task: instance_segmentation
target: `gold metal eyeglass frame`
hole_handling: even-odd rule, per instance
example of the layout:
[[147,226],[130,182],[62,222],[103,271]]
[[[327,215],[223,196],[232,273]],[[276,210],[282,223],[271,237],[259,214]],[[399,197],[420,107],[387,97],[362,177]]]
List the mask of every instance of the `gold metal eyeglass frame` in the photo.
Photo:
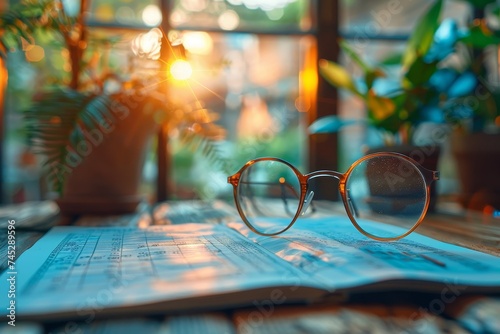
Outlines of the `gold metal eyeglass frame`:
[[[228,183],[233,186],[233,194],[237,210],[247,227],[257,234],[265,236],[274,236],[282,233],[291,228],[298,218],[303,212],[303,208],[306,203],[306,197],[308,193],[308,181],[318,177],[332,177],[339,180],[339,190],[347,215],[354,226],[359,232],[368,237],[378,241],[394,241],[403,238],[413,232],[420,224],[423,220],[427,212],[430,201],[430,186],[432,182],[439,179],[439,172],[426,169],[410,157],[396,152],[379,152],[366,155],[354,162],[345,173],[331,170],[322,170],[316,171],[306,174],[302,174],[298,169],[288,162],[279,158],[269,157],[258,158],[247,162],[243,167],[234,174],[228,177]],[[426,189],[426,196],[424,208],[419,218],[410,230],[398,236],[392,237],[380,237],[369,233],[360,227],[352,213],[349,204],[346,188],[346,183],[353,170],[361,163],[366,160],[381,156],[396,157],[403,159],[415,166],[420,173],[425,183]],[[300,183],[301,192],[299,198],[299,205],[294,216],[286,228],[276,233],[264,233],[259,231],[248,221],[238,200],[238,189],[241,175],[247,168],[260,161],[276,161],[287,165],[295,174]]]

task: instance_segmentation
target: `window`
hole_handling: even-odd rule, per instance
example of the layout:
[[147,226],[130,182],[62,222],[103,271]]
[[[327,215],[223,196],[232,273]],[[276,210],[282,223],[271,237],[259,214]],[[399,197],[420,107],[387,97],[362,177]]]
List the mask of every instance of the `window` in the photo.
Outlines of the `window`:
[[170,87],[172,94],[183,99],[188,103],[201,103],[206,108],[219,115],[219,122],[227,131],[227,139],[218,145],[216,160],[207,158],[204,154],[189,152],[172,133],[170,140],[173,163],[174,197],[192,196],[190,189],[196,189],[196,193],[204,198],[223,197],[230,196],[231,189],[226,183],[227,175],[235,171],[247,161],[260,156],[279,156],[307,169],[307,112],[311,106],[316,77],[315,39],[312,34],[315,28],[314,1],[298,0],[268,1],[231,0],[223,1],[208,1],[178,0],[166,2],[168,19],[163,25],[181,38],[188,52],[188,58],[193,68],[193,77],[188,81],[189,89],[178,90],[174,85]]
[[[177,137],[175,129],[169,133],[169,148],[172,155],[172,179],[175,183],[169,198],[229,196],[226,176],[247,161],[258,156],[269,155],[278,156],[306,169],[308,151],[306,129],[309,109],[313,106],[316,80],[315,1],[307,0],[256,1],[244,0],[217,1],[213,0],[101,0],[91,1],[87,20],[95,44],[88,46],[108,59],[108,64],[97,66],[100,71],[106,65],[123,74],[130,64],[128,57],[130,42],[136,34],[159,25],[174,38],[182,38],[193,70],[188,87],[179,87],[173,82],[168,85],[171,95],[187,104],[199,104],[219,116],[218,123],[226,128],[227,138],[214,149],[215,154],[210,158],[199,149],[193,151]],[[10,54],[8,62],[10,76],[6,105],[6,130],[4,176],[7,202],[42,199],[49,196],[35,155],[27,149],[22,132],[21,114],[29,105],[38,88],[50,81],[67,80],[69,69],[65,53],[59,51],[50,35],[41,35],[41,59],[29,58],[23,50]],[[157,177],[156,152],[152,150],[144,169],[145,189],[151,193]],[[78,1],[65,1],[65,11],[75,13],[79,10]]]

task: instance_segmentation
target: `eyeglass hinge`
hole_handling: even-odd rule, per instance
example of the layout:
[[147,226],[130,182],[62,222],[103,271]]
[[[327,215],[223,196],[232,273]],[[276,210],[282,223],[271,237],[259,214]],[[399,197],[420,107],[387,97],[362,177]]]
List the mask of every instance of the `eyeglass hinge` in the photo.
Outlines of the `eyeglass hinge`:
[[237,175],[231,175],[233,176],[228,176],[227,181],[228,183],[234,185],[232,186],[236,186],[238,184],[239,178]]

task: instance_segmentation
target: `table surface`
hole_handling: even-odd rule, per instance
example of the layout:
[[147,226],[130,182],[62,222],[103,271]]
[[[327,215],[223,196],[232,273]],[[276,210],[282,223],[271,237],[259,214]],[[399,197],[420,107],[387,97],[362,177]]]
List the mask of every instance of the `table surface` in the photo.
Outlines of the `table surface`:
[[[285,305],[265,307],[261,305],[249,308],[226,310],[218,312],[176,314],[162,317],[151,317],[96,319],[91,321],[39,323],[16,321],[16,332],[21,330],[25,333],[84,333],[91,332],[114,333],[162,332],[175,333],[320,333],[369,333],[500,333],[500,295],[461,295],[451,300],[444,300],[439,294],[401,293],[361,295],[346,301],[309,305]],[[39,239],[50,226],[57,224],[72,224],[80,226],[146,226],[152,223],[152,211],[149,205],[141,205],[135,214],[116,216],[86,216],[75,219],[60,216],[54,202],[47,201],[0,208],[1,226],[4,230],[7,219],[17,219],[16,235],[17,257]],[[439,206],[439,212],[429,213],[417,232],[448,242],[500,256],[500,219],[490,215],[463,210],[452,204]],[[198,220],[203,216],[209,223],[220,222],[225,218],[210,214],[209,206],[222,204],[203,202],[196,212],[186,214],[186,210],[193,202],[168,202],[169,216],[178,219],[180,215],[187,221]],[[6,253],[6,237],[0,240],[1,251]],[[2,322],[0,331],[13,328]],[[6,265],[2,260],[0,269],[5,269]],[[331,214],[332,206],[324,209]],[[342,211],[341,206],[333,209]]]

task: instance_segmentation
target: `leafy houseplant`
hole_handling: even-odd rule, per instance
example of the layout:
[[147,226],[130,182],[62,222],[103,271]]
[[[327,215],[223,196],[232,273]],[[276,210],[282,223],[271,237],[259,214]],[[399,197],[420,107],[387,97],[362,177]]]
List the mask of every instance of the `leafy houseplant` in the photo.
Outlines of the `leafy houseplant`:
[[500,207],[500,181],[498,175],[500,156],[500,86],[498,80],[490,75],[498,72],[498,63],[496,59],[500,42],[500,31],[496,28],[500,19],[500,6],[495,0],[468,0],[473,9],[474,16],[469,26],[465,31],[458,29],[456,24],[452,25],[448,37],[449,43],[455,47],[455,56],[463,62],[455,63],[451,62],[445,69],[451,74],[447,80],[443,77],[443,85],[453,79],[453,74],[458,73],[468,73],[468,81],[473,83],[473,88],[462,96],[449,98],[444,102],[445,117],[452,126],[451,149],[456,162],[457,174],[461,191],[458,200],[465,208],[489,212]]
[[[419,20],[408,42],[404,53],[399,59],[399,72],[398,76],[390,75],[384,68],[384,64],[371,65],[364,61],[354,48],[344,41],[340,42],[341,49],[351,62],[361,70],[362,74],[359,78],[353,77],[347,68],[338,63],[324,59],[320,60],[319,66],[320,74],[330,83],[334,86],[350,93],[363,101],[367,115],[366,119],[343,119],[333,115],[319,119],[311,125],[309,129],[311,133],[335,132],[345,126],[362,122],[375,129],[381,134],[385,146],[371,148],[369,152],[382,151],[394,151],[411,156],[425,167],[436,171],[440,149],[438,143],[433,145],[420,148],[413,147],[415,131],[420,124],[431,121],[432,114],[428,112],[439,100],[439,92],[427,83],[438,70],[440,60],[428,58],[434,43],[434,37],[439,26],[439,18],[442,6],[442,1],[436,1]],[[430,211],[435,207],[435,184],[431,188],[431,200]]]
[[[421,123],[427,121],[425,113],[430,103],[434,103],[440,93],[427,83],[432,75],[438,70],[439,62],[432,59],[428,59],[427,55],[432,48],[434,35],[439,26],[439,17],[443,1],[437,1],[418,22],[416,27],[408,42],[399,64],[400,72],[397,77],[388,74],[381,63],[372,67],[346,42],[340,41],[341,49],[351,62],[359,67],[362,72],[362,76],[358,78],[353,77],[341,64],[327,60],[320,60],[319,69],[322,76],[333,85],[354,95],[363,101],[367,114],[367,119],[361,120],[381,132],[385,145],[406,144],[412,143],[414,130]],[[338,131],[342,127],[358,121],[354,120],[344,120],[334,116],[328,116],[317,121],[311,125],[310,131],[314,133]]]
[[52,34],[60,44],[61,50],[66,50],[70,77],[44,86],[35,96],[33,105],[25,114],[27,132],[32,148],[45,157],[44,165],[51,185],[60,194],[59,203],[63,213],[109,213],[133,211],[142,198],[138,192],[141,172],[147,146],[160,126],[175,127],[187,138],[199,137],[207,140],[218,139],[223,135],[222,130],[212,122],[212,116],[199,105],[191,108],[171,103],[163,82],[169,79],[166,68],[172,48],[162,31],[157,29],[138,35],[131,46],[137,57],[129,58],[131,73],[124,74],[112,70],[107,61],[109,46],[113,44],[113,39],[95,40],[84,19],[89,0],[81,0],[79,10],[75,15],[68,14],[64,7],[64,2],[56,0],[25,0],[0,16],[0,27],[15,34],[5,34],[2,43],[6,50],[10,49],[9,43],[17,43],[20,35],[23,44],[35,44],[38,30]]
[[[399,64],[400,75],[396,77],[388,75],[384,70],[382,64],[374,67],[368,65],[346,42],[341,42],[342,49],[352,62],[360,67],[364,75],[360,78],[353,78],[346,69],[337,63],[322,59],[319,65],[321,74],[333,85],[349,92],[363,100],[367,113],[367,119],[363,121],[381,132],[387,145],[386,150],[400,150],[393,144],[414,144],[416,130],[424,123],[437,123],[462,132],[470,131],[481,132],[499,122],[498,94],[495,89],[484,80],[485,76],[484,58],[486,49],[499,44],[499,37],[487,27],[484,18],[471,21],[469,26],[460,29],[455,20],[448,18],[441,20],[443,1],[436,1],[418,22]],[[313,123],[310,129],[312,133],[337,131],[342,127],[359,121],[341,119],[335,116],[328,116]],[[413,157],[431,170],[436,166],[426,166],[427,162],[436,160],[425,154],[436,150],[428,148],[401,152]],[[484,12],[484,8],[495,1],[483,0],[468,0],[475,7],[474,13]],[[443,138],[431,138],[431,143],[440,144]],[[470,170],[463,175],[469,178],[474,174]],[[484,167],[487,163],[483,160],[478,167]]]

